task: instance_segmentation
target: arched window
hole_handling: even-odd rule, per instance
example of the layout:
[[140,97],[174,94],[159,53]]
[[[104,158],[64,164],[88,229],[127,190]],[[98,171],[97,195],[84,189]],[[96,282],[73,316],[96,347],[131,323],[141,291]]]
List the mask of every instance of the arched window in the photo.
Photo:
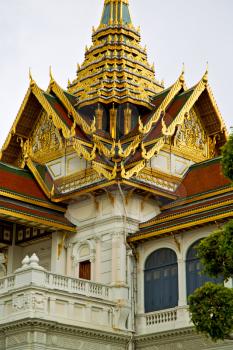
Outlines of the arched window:
[[95,259],[96,252],[94,243],[90,240],[80,242],[76,243],[73,247],[72,257],[73,261],[73,272],[74,276],[80,278],[88,280],[93,280],[94,276],[93,271]]
[[145,264],[144,279],[144,284],[145,312],[151,312],[165,309],[172,308],[178,305],[178,274],[177,257],[174,251],[166,248],[163,248],[153,252],[147,259]]
[[187,253],[186,262],[186,276],[187,292],[187,296],[188,296],[193,293],[195,289],[201,286],[205,283],[211,281],[209,282],[219,283],[223,283],[223,278],[221,277],[217,279],[215,278],[210,278],[209,276],[201,274],[202,267],[200,261],[197,256],[196,246],[200,243],[201,240],[194,242],[190,247]]

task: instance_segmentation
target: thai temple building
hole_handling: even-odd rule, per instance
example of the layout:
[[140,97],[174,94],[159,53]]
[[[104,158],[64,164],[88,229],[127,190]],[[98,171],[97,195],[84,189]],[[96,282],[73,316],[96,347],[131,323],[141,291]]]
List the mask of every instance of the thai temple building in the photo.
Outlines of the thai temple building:
[[173,85],[168,87],[158,80],[155,67],[148,62],[146,49],[140,44],[140,30],[134,27],[130,13],[128,0],[105,0],[100,24],[92,33],[92,45],[85,50],[85,57],[67,88],[61,87],[50,72],[50,80],[47,90],[42,90],[30,74],[30,83],[24,99],[0,154],[0,350],[178,350],[233,349],[230,341],[214,343],[195,332],[188,312],[188,296],[199,286],[209,279],[200,273],[200,265],[195,248],[197,243],[233,216],[233,186],[222,174],[220,149],[227,140],[227,131],[208,82],[207,70],[192,88],[186,86],[184,72],[180,73]]

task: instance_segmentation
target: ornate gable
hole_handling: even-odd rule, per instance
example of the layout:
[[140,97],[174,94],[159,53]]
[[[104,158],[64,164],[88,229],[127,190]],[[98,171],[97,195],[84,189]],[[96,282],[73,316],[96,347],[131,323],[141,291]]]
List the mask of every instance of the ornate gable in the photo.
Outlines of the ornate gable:
[[208,137],[206,133],[194,108],[192,108],[184,120],[183,124],[178,126],[177,130],[174,136],[174,150],[182,155],[186,158],[197,159],[203,160],[208,159],[209,155],[209,148]]
[[64,146],[64,142],[58,130],[54,125],[52,120],[48,116],[48,114],[44,111],[41,116],[33,132],[31,139],[31,155],[33,159],[39,162],[43,162],[48,159],[53,159],[61,154]]

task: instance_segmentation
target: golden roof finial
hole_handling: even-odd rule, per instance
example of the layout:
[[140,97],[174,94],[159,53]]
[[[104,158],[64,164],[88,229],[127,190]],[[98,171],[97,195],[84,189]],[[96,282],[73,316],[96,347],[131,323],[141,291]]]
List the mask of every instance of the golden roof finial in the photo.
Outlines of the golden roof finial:
[[30,85],[34,85],[35,83],[35,82],[32,76],[31,69],[29,66],[29,75]]
[[185,63],[183,61],[182,68],[182,75],[184,75],[185,71]]
[[184,82],[185,78],[184,80],[185,70],[185,63],[183,62],[182,66],[182,70],[179,78],[181,82]]
[[209,64],[207,61],[206,70],[202,78],[203,81],[206,85],[208,82],[209,68]]
[[53,73],[52,72],[52,68],[50,64],[49,69],[49,74],[51,83],[53,81],[54,81]]

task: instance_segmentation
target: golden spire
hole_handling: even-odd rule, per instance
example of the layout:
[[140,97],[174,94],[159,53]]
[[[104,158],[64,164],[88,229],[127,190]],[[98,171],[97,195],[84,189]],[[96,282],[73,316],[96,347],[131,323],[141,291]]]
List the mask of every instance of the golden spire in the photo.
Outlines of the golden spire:
[[[110,104],[114,103],[118,104],[131,103],[144,106],[150,109],[154,108],[152,101],[155,94],[161,92],[163,88],[160,82],[155,79],[155,66],[148,63],[146,50],[145,52],[140,43],[140,36],[139,32],[133,25],[131,19],[128,0],[105,0],[103,12],[99,27],[92,32],[92,44],[85,53],[85,59],[82,65],[78,67],[76,78],[69,88],[69,92],[73,94],[77,97],[77,106],[82,107],[88,105],[99,103]],[[100,83],[103,83],[104,89],[99,89]]]
[[104,5],[103,13],[102,16],[100,26],[103,25],[107,26],[123,24],[128,25],[132,24],[131,19],[131,18],[128,6],[129,4],[128,0],[105,0]]

